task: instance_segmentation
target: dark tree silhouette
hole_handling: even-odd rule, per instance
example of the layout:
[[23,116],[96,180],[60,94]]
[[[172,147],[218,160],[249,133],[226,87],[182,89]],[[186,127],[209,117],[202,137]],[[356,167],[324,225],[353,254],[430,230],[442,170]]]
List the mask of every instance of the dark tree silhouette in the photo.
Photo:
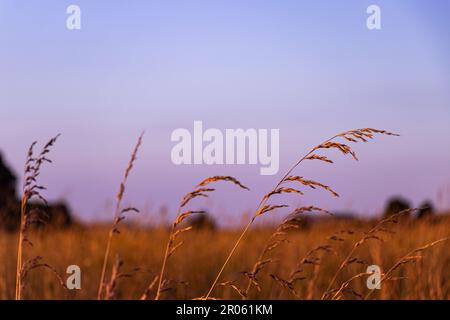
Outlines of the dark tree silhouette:
[[[20,221],[20,201],[17,197],[16,192],[16,188],[17,178],[10,168],[4,162],[0,152],[0,230],[14,231],[19,227]],[[51,204],[47,206],[39,203],[32,203],[30,210],[38,220],[37,226],[41,227],[47,224],[51,227],[61,228],[70,226],[73,222],[71,212],[65,203],[61,202],[55,204]]]
[[14,200],[16,197],[15,191],[17,178],[5,163],[4,164],[3,158],[0,152],[0,207],[5,206],[10,200]]
[[20,208],[16,199],[16,184],[17,178],[7,165],[4,163],[3,158],[0,152],[0,229],[2,229],[10,231],[15,230],[18,226],[20,217],[18,213]]

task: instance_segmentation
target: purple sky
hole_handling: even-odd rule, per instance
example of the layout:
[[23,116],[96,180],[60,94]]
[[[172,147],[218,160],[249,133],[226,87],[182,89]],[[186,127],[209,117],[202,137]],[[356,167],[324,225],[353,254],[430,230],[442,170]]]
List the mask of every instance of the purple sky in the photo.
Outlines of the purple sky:
[[[54,163],[43,171],[42,181],[48,188],[48,199],[66,199],[81,219],[103,219],[111,216],[110,207],[129,156],[139,133],[145,129],[144,142],[126,191],[126,201],[148,212],[166,205],[172,210],[183,194],[205,177],[218,174],[235,176],[252,189],[249,193],[221,183],[211,199],[198,201],[198,207],[209,207],[215,214],[236,217],[244,211],[254,209],[260,197],[270,189],[291,163],[313,146],[341,131],[366,126],[399,132],[402,137],[377,139],[369,144],[354,146],[361,159],[357,164],[331,151],[335,166],[305,164],[296,173],[333,186],[342,196],[333,200],[324,192],[310,192],[304,198],[290,197],[292,203],[316,204],[329,209],[350,210],[371,214],[381,210],[388,196],[403,195],[416,205],[429,198],[442,208],[450,206],[450,78],[449,3],[445,1],[399,1],[375,1],[382,9],[382,30],[370,31],[366,28],[366,8],[374,1],[248,1],[231,3],[227,1],[137,1],[112,4],[108,1],[38,1],[22,2],[7,0],[0,3],[0,148],[10,166],[20,174],[27,147],[34,139],[43,142],[57,133],[63,134],[52,152]],[[280,129],[280,173],[276,176],[259,176],[259,166],[175,166],[170,159],[172,130],[179,128],[192,129],[194,120],[202,120],[205,128],[235,128]],[[82,9],[82,30],[70,31],[65,28],[66,6],[77,3]]]

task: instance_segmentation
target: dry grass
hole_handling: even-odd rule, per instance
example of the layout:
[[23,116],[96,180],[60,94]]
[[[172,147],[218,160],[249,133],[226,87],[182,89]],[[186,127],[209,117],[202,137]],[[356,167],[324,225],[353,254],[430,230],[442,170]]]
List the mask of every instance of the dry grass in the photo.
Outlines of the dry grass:
[[47,189],[43,186],[38,184],[38,178],[41,172],[41,168],[43,164],[52,162],[48,157],[51,148],[55,143],[59,136],[59,135],[51,139],[45,144],[40,153],[35,156],[34,148],[38,142],[33,142],[29,148],[27,154],[24,171],[24,181],[22,191],[20,218],[19,234],[18,238],[16,268],[15,299],[19,301],[22,297],[22,292],[25,286],[25,281],[29,272],[33,269],[44,267],[54,271],[50,265],[42,262],[42,257],[36,256],[24,261],[24,257],[25,245],[33,245],[28,235],[29,228],[34,224],[42,221],[44,213],[30,205],[29,201],[36,198],[47,204],[47,202],[41,191]]
[[[299,176],[291,176],[291,173],[298,168],[303,161],[308,160],[313,160],[322,161],[328,163],[334,163],[327,157],[316,153],[324,149],[334,149],[338,150],[345,155],[350,155],[354,160],[358,160],[356,153],[350,146],[339,141],[342,139],[353,143],[366,142],[371,139],[377,134],[392,136],[397,136],[399,135],[383,130],[368,128],[364,128],[346,131],[336,135],[314,147],[302,157],[288,170],[271,191],[262,198],[254,214],[242,231],[220,269],[207,293],[203,298],[209,299],[224,270],[252,225],[258,217],[269,212],[287,206],[283,204],[267,204],[275,194],[292,193],[301,195],[305,194],[301,191],[291,187],[284,187],[281,185],[297,182],[303,186],[307,186],[313,189],[319,187],[328,191],[337,198],[338,194],[329,187],[319,182],[312,180],[307,180]],[[234,286],[241,295],[245,297],[252,284],[257,282],[253,274],[249,273],[248,288],[244,291]],[[287,284],[280,281],[285,288]],[[293,215],[300,213],[294,210]],[[276,279],[280,279],[275,276]]]
[[185,232],[191,230],[191,226],[184,227],[180,228],[180,226],[184,220],[188,218],[194,214],[205,213],[204,211],[195,211],[189,210],[182,212],[183,208],[187,206],[192,200],[198,197],[208,197],[208,193],[215,191],[215,188],[206,188],[206,186],[213,182],[222,181],[232,182],[243,189],[250,190],[239,182],[239,181],[232,177],[228,176],[213,176],[215,177],[210,177],[200,182],[194,190],[186,194],[181,201],[178,209],[178,213],[176,218],[172,224],[164,255],[158,283],[157,292],[156,290],[155,300],[157,300],[161,297],[161,293],[170,287],[165,286],[170,282],[164,279],[167,261],[178,248],[182,246],[184,242],[182,240],[176,244],[175,243],[178,237]]
[[[99,300],[103,298],[103,293],[105,286],[105,281],[106,271],[110,254],[113,236],[120,233],[119,229],[119,225],[125,218],[125,214],[128,212],[139,212],[139,210],[133,207],[122,208],[121,206],[126,186],[126,183],[132,169],[136,160],[139,149],[142,143],[143,132],[139,137],[131,155],[131,157],[128,163],[116,197],[116,204],[114,214],[114,220],[112,225],[108,233],[108,235],[104,257],[101,271],[100,276],[99,286],[97,296]],[[117,271],[113,267],[110,283],[114,280],[113,277]],[[115,263],[122,264],[117,262]]]
[[[139,211],[134,207],[125,208],[121,206],[127,179],[134,165],[142,139],[141,135],[132,153],[117,195],[113,224],[107,231],[105,227],[76,227],[69,230],[48,232],[44,229],[32,232],[36,244],[33,252],[46,252],[46,263],[42,263],[42,257],[36,256],[24,261],[24,244],[29,242],[29,226],[33,220],[28,203],[34,196],[46,202],[39,192],[45,188],[37,184],[37,177],[42,163],[49,161],[46,156],[58,137],[50,140],[36,158],[33,153],[34,143],[29,150],[26,164],[18,244],[14,245],[14,236],[0,233],[0,257],[4,263],[0,267],[0,298],[61,299],[164,299],[192,298],[201,299],[259,298],[266,299],[367,299],[371,297],[389,299],[448,299],[450,295],[450,256],[443,243],[449,239],[450,222],[448,218],[412,222],[404,218],[411,210],[377,221],[367,222],[355,220],[343,221],[329,218],[316,222],[308,230],[300,227],[305,214],[330,213],[318,207],[308,206],[296,208],[273,230],[267,226],[255,230],[251,228],[263,216],[288,205],[271,201],[281,194],[303,195],[306,189],[322,189],[336,197],[340,196],[331,187],[323,183],[292,174],[303,161],[310,160],[333,164],[332,159],[317,152],[334,149],[358,161],[355,151],[341,140],[354,143],[366,142],[377,134],[392,136],[396,134],[370,127],[343,132],[314,147],[295,163],[269,192],[262,198],[253,215],[242,230],[200,231],[185,233],[193,228],[185,224],[187,218],[202,211],[187,208],[195,205],[195,198],[206,197],[215,190],[209,185],[222,181],[231,183],[245,190],[250,190],[234,177],[218,176],[206,178],[181,199],[176,218],[168,230],[164,227],[144,228],[122,228],[123,234],[115,243],[115,248],[122,256],[117,255],[109,276],[107,272],[114,234],[119,233],[118,227],[128,211]],[[81,266],[83,289],[68,291],[60,274],[71,264]],[[381,290],[368,290],[365,284],[367,266],[373,264],[382,266]],[[15,291],[11,281],[13,272],[11,256],[17,253]],[[106,249],[102,251],[102,234],[107,233]],[[25,278],[30,285],[24,294]],[[49,271],[35,271],[39,266]]]

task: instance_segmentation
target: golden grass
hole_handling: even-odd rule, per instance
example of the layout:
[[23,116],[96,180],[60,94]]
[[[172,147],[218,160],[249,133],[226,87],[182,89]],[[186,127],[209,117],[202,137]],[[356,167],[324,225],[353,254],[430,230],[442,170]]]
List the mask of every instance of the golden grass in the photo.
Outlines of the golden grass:
[[[259,292],[254,286],[248,295],[248,299],[297,299],[294,295],[272,278],[271,273],[286,281],[304,258],[308,261],[302,265],[303,271],[295,276],[305,279],[294,281],[294,289],[300,299],[321,299],[339,265],[352,249],[355,242],[361,239],[362,232],[371,229],[375,224],[366,225],[358,222],[331,221],[319,223],[305,230],[290,231],[288,238],[289,243],[283,243],[270,252],[274,263],[269,264],[258,274]],[[23,294],[23,299],[93,299],[97,298],[98,280],[102,265],[106,227],[91,227],[84,229],[78,228],[48,232],[32,232],[35,252],[45,252],[46,261],[63,276],[68,265],[78,264],[82,271],[82,290],[67,290],[60,286],[53,273],[44,269],[31,271],[28,277],[27,288]],[[193,231],[183,235],[185,242],[176,255],[171,256],[171,263],[167,267],[167,277],[171,279],[170,284],[161,294],[161,299],[192,299],[200,296],[208,289],[239,231],[233,230]],[[122,272],[133,276],[117,279],[114,299],[140,299],[159,272],[165,249],[160,245],[168,239],[169,230],[161,228],[146,230],[131,229],[123,226],[120,238],[116,238],[115,249],[121,254]],[[408,265],[402,265],[392,272],[393,277],[404,279],[382,283],[382,290],[377,290],[368,298],[379,299],[450,299],[450,254],[447,243],[430,248],[423,254],[424,258]],[[449,235],[450,221],[446,219],[440,223],[424,222],[398,224],[392,229],[397,233],[385,235],[386,241],[382,243],[376,240],[370,241],[358,248],[355,255],[366,263],[351,263],[339,273],[333,290],[352,277],[366,270],[366,264],[378,264],[387,273],[401,258],[417,248]],[[242,272],[252,269],[272,232],[271,228],[256,228],[250,231],[223,275],[224,281],[234,281],[238,287],[245,287],[247,278]],[[15,266],[14,255],[16,247],[16,235],[0,233],[0,299],[13,299]],[[240,295],[232,288],[219,285],[213,293],[214,298],[241,299]],[[351,289],[365,297],[370,291],[365,286],[366,278],[362,277],[351,282]],[[345,241],[334,240],[329,237],[337,230],[354,230],[354,234],[341,234]],[[332,253],[328,255],[316,250],[314,257],[307,253],[321,245],[330,245]],[[155,286],[146,293],[145,299],[153,299],[155,295]],[[352,299],[358,298],[347,291],[343,298]],[[320,264],[311,264],[315,257],[320,257]],[[377,257],[375,247],[379,247],[381,262]]]
[[[297,182],[304,186],[308,186],[313,189],[320,187],[328,191],[334,196],[339,195],[329,187],[319,182],[311,180],[306,180],[299,176],[291,176],[291,173],[298,168],[301,163],[306,160],[314,160],[323,161],[327,163],[333,163],[331,160],[324,156],[317,154],[317,152],[326,149],[335,149],[346,155],[350,155],[354,160],[358,160],[356,153],[349,145],[339,142],[342,139],[353,143],[364,142],[374,138],[376,134],[391,136],[398,136],[397,134],[382,130],[370,128],[362,128],[343,132],[334,136],[314,147],[296,162],[290,168],[278,182],[272,190],[262,198],[254,214],[249,221],[238,238],[221,267],[206,295],[201,298],[209,299],[224,270],[252,225],[258,217],[269,212],[285,206],[284,204],[274,204],[276,205],[267,204],[273,195],[285,193],[295,193],[303,195],[302,191],[289,187],[282,187],[283,184]],[[234,285],[244,298],[245,296],[241,293],[248,291],[253,283],[257,282],[254,274],[248,273],[249,277],[247,290],[243,291]],[[294,215],[299,212],[294,211]],[[286,282],[282,285],[286,286]],[[276,279],[280,279],[275,276]]]
[[[353,143],[366,142],[377,134],[392,136],[397,134],[371,128],[362,128],[341,133],[312,148],[289,169],[270,192],[263,196],[253,215],[240,232],[233,230],[190,232],[189,242],[183,240],[192,228],[184,223],[187,218],[202,211],[187,209],[197,197],[204,197],[216,190],[209,185],[222,181],[229,182],[245,190],[250,190],[233,176],[214,176],[205,179],[181,199],[176,218],[169,229],[157,228],[146,230],[139,228],[127,228],[124,235],[115,244],[122,257],[117,254],[108,278],[107,267],[110,259],[113,236],[119,232],[118,227],[127,212],[138,211],[135,207],[121,208],[126,182],[135,162],[142,139],[141,135],[132,153],[117,195],[113,222],[107,233],[106,250],[101,254],[101,235],[106,228],[80,227],[49,233],[42,229],[33,234],[39,241],[33,252],[46,252],[46,264],[39,255],[24,260],[24,244],[28,242],[29,226],[34,220],[27,202],[35,196],[45,202],[39,191],[46,188],[37,184],[41,164],[50,160],[46,157],[58,136],[50,140],[35,158],[33,152],[34,142],[30,148],[26,162],[18,246],[11,245],[11,235],[1,235],[0,256],[5,263],[0,268],[0,298],[10,298],[10,258],[12,251],[17,253],[14,297],[18,299],[27,298],[92,298],[96,272],[100,274],[96,297],[100,299],[140,299],[185,298],[203,299],[254,298],[273,299],[284,298],[307,299],[319,298],[323,299],[368,298],[372,296],[394,299],[423,298],[449,299],[449,253],[442,251],[443,243],[448,240],[449,219],[427,220],[413,223],[405,217],[412,209],[375,222],[327,220],[316,223],[310,229],[302,230],[299,223],[307,213],[330,213],[318,207],[308,206],[296,208],[271,233],[269,228],[251,229],[257,218],[288,205],[270,202],[280,194],[304,195],[300,188],[325,190],[335,197],[340,196],[331,187],[323,183],[292,174],[304,160],[315,160],[333,164],[331,159],[316,152],[333,149],[358,160],[356,153],[349,145],[342,143],[342,139]],[[72,263],[81,267],[83,288],[79,291],[68,291],[60,274]],[[368,276],[365,267],[378,263],[384,271],[380,282],[384,288],[380,291],[368,290],[363,281]],[[391,227],[393,223],[400,224],[397,235],[381,248],[387,238],[393,231]],[[52,283],[43,272],[30,272],[42,266],[52,274]],[[410,264],[418,265],[421,272],[407,271]],[[25,279],[29,280],[31,286],[24,296]],[[412,272],[415,279],[410,286],[407,280]],[[175,251],[184,250],[184,254],[174,255]],[[440,250],[438,257],[432,255]]]
[[[128,212],[139,212],[139,210],[133,207],[122,208],[121,206],[126,186],[127,180],[136,160],[139,149],[142,143],[143,132],[139,137],[131,155],[131,157],[128,163],[122,180],[119,187],[119,190],[116,196],[116,204],[114,214],[114,220],[112,225],[109,231],[104,256],[102,267],[100,275],[99,287],[98,288],[97,299],[102,299],[103,295],[103,291],[105,287],[105,279],[107,266],[110,255],[111,247],[114,234],[120,234],[119,225],[125,218],[125,214]],[[121,263],[118,261],[116,261],[115,270],[113,267],[110,283],[115,281],[114,276],[117,276],[118,267]],[[111,292],[108,293],[107,296],[111,296]]]
[[28,231],[30,226],[41,221],[41,213],[29,208],[29,201],[36,198],[46,203],[46,199],[41,195],[41,191],[47,189],[43,186],[38,184],[38,179],[42,165],[47,162],[52,163],[48,156],[51,148],[55,143],[59,136],[59,134],[46,143],[39,154],[35,155],[34,148],[37,142],[33,142],[29,148],[27,154],[24,171],[24,180],[22,192],[20,218],[19,233],[17,249],[15,295],[15,299],[20,301],[25,284],[26,277],[30,270],[42,267],[48,268],[53,271],[55,270],[49,265],[41,262],[43,257],[37,256],[24,261],[24,245],[33,245],[28,236]]

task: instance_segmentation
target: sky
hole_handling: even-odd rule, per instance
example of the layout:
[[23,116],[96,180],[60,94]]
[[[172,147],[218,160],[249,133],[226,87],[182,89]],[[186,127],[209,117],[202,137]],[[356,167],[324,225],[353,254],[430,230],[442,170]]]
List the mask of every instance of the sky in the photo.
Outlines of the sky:
[[[172,215],[181,197],[206,176],[234,175],[252,190],[247,192],[221,183],[210,198],[198,201],[196,205],[233,220],[246,210],[254,210],[259,198],[270,190],[288,167],[313,146],[339,132],[354,128],[371,127],[398,132],[400,137],[382,137],[368,144],[354,146],[361,161],[353,162],[331,151],[330,156],[337,161],[333,166],[306,164],[295,173],[334,186],[342,197],[334,199],[322,192],[309,193],[303,198],[288,199],[295,204],[312,204],[335,210],[348,210],[370,215],[380,211],[389,197],[400,194],[416,205],[429,198],[441,208],[450,208],[450,60],[450,2],[437,0],[357,1],[196,1],[30,1],[0,0],[0,149],[9,165],[20,176],[28,146],[34,139],[42,143],[59,132],[61,137],[51,154],[54,163],[43,170],[41,182],[47,186],[46,197],[53,201],[65,199],[81,220],[110,219],[115,194],[138,135],[145,129],[144,141],[126,189],[125,201],[151,214],[165,205]],[[174,165],[171,160],[171,133],[178,128],[193,129],[194,120],[201,120],[205,128],[280,129],[280,170],[276,176],[261,176],[256,165]],[[66,8],[73,3],[81,8],[81,30],[68,30]],[[366,8],[374,3],[381,8],[381,30],[368,30]]]

